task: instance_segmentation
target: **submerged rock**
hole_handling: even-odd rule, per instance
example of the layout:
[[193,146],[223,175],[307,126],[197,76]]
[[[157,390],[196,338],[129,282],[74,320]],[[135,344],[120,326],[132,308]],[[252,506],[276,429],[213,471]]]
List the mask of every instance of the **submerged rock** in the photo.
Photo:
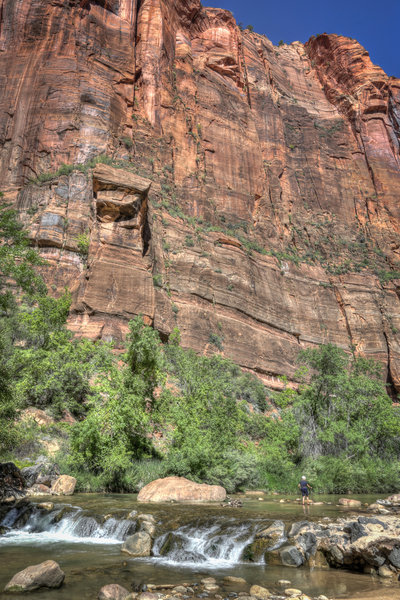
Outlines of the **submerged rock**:
[[226,497],[226,491],[222,486],[203,484],[199,484],[182,477],[168,477],[159,479],[153,481],[141,489],[138,495],[138,502],[164,502],[168,501],[185,502],[218,501],[223,501]]
[[225,576],[223,580],[226,583],[241,584],[245,584],[247,583],[245,579],[240,577],[230,576]]
[[65,576],[64,572],[60,568],[58,564],[55,561],[49,560],[37,565],[30,566],[14,575],[14,576],[6,586],[4,590],[6,592],[22,592],[33,591],[44,587],[47,588],[59,588],[63,583]]
[[270,598],[270,594],[269,590],[261,586],[256,585],[252,585],[250,589],[250,596],[257,598],[257,600],[267,600]]

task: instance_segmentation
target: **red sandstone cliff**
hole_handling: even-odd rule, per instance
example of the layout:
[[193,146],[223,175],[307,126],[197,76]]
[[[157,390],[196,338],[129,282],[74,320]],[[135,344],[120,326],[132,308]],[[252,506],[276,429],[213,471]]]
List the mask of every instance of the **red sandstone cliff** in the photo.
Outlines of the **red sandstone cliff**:
[[[333,35],[321,35],[304,45],[297,43],[276,48],[263,36],[239,30],[229,11],[202,8],[199,0],[0,0],[0,161],[2,188],[15,203],[49,265],[45,273],[54,291],[68,285],[75,293],[70,325],[74,331],[92,337],[121,338],[131,317],[140,312],[166,337],[177,324],[184,344],[200,351],[216,350],[215,343],[244,368],[257,372],[271,385],[278,385],[277,375],[294,376],[296,355],[301,347],[330,341],[348,349],[349,345],[385,363],[388,380],[400,390],[400,285],[394,273],[400,271],[399,192],[400,83],[372,64],[367,53],[356,41]],[[55,177],[47,183],[28,183],[29,178],[56,171],[61,164],[85,163],[101,153],[113,157],[116,168],[102,166]],[[82,236],[90,242],[87,257],[78,243]]]

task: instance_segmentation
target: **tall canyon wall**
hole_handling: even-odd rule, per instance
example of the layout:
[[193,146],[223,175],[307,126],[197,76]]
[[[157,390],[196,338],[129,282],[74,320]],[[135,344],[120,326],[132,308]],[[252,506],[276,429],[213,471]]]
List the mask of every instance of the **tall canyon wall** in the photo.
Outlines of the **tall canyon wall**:
[[54,294],[68,286],[74,294],[69,324],[74,332],[93,338],[121,340],[130,318],[141,312],[165,339],[177,325],[184,345],[200,351],[221,351],[246,369],[258,373],[269,386],[280,386],[279,375],[294,379],[298,350],[329,341],[382,361],[388,382],[400,392],[400,156],[400,82],[372,64],[367,52],[354,40],[324,33],[306,42],[276,47],[264,36],[239,29],[230,12],[202,7],[199,0],[0,0],[0,171],[5,200],[14,202],[48,264],[44,272]]

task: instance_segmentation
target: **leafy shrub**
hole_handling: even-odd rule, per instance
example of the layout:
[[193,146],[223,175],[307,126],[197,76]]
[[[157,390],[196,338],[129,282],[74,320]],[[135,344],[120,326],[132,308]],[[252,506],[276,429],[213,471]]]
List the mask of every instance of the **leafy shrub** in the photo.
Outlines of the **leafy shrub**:
[[215,346],[218,350],[223,351],[223,342],[222,338],[218,334],[211,332],[210,331],[209,338],[209,343]]
[[154,286],[158,287],[162,287],[163,286],[163,282],[162,275],[157,273],[153,275],[153,282]]
[[77,239],[77,246],[79,254],[82,259],[83,260],[87,260],[87,259],[89,252],[90,241],[90,237],[87,231],[85,231],[85,232],[79,235]]
[[233,493],[248,488],[253,488],[258,486],[260,482],[260,471],[258,458],[253,454],[247,453],[242,450],[231,450],[223,453],[217,463],[211,467],[205,476],[204,481],[210,484],[222,485],[226,489],[228,493]]
[[120,140],[125,146],[128,149],[132,148],[133,144],[133,142],[131,138],[127,136],[124,136],[120,138]]

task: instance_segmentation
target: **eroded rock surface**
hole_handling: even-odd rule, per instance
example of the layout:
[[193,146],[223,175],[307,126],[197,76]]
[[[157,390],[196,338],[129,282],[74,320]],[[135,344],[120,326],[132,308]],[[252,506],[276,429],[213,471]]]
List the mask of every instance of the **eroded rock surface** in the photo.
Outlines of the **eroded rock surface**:
[[[48,264],[45,274],[55,293],[69,286],[75,296],[69,323],[72,330],[87,337],[120,340],[127,331],[127,321],[140,312],[166,339],[175,326],[180,327],[182,344],[199,352],[220,351],[263,378],[270,387],[281,387],[281,374],[293,378],[299,349],[329,341],[347,349],[350,345],[385,365],[384,379],[400,391],[399,304],[399,183],[400,82],[373,65],[367,53],[356,41],[336,35],[319,35],[304,45],[297,43],[275,47],[266,37],[239,29],[229,11],[202,7],[199,0],[124,0],[120,2],[47,2],[3,0],[1,16],[0,174],[7,199],[14,202]],[[82,172],[65,169],[49,181],[26,185],[29,178],[57,171],[61,164],[80,164]],[[115,163],[90,169],[81,166],[101,153],[113,158]]]

